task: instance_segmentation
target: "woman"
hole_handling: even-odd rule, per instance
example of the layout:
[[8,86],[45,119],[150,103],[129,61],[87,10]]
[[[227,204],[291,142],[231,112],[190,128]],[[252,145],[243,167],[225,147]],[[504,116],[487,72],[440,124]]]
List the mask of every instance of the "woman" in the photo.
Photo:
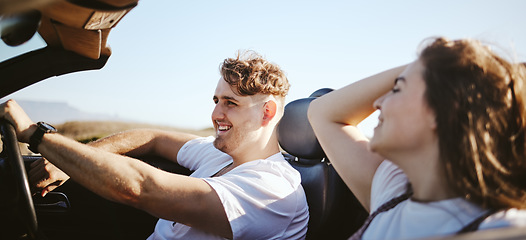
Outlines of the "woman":
[[[312,102],[309,109],[309,118],[321,145],[342,178],[358,199],[372,214],[366,223],[353,237],[367,239],[404,239],[453,234],[472,230],[508,226],[526,225],[526,179],[525,132],[526,128],[525,97],[525,67],[521,64],[513,64],[496,55],[488,48],[473,40],[449,41],[439,37],[425,47],[417,60],[408,65],[395,68],[367,78],[325,95]],[[355,126],[376,110],[380,110],[379,123],[370,142]]]

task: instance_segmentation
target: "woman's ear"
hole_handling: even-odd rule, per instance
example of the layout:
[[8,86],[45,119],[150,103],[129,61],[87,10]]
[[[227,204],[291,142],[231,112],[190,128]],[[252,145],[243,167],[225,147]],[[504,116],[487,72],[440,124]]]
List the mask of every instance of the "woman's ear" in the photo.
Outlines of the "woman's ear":
[[263,126],[269,125],[267,124],[273,119],[276,114],[277,109],[277,105],[275,101],[271,100],[268,100],[264,105],[263,124],[262,122]]
[[436,116],[433,110],[431,110],[428,106],[428,115],[427,119],[428,125],[432,130],[436,130],[437,126],[436,120]]

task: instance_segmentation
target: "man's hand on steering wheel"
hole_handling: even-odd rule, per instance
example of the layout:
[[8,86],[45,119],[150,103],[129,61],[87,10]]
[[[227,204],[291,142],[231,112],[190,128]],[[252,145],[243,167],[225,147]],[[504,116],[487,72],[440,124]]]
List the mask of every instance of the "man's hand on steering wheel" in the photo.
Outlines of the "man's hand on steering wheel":
[[[42,196],[45,196],[46,194],[62,184],[69,179],[69,176],[48,161],[42,158],[42,159],[36,161],[31,164],[31,169],[29,172],[29,182],[34,191],[40,191]],[[8,101],[0,105],[0,118],[4,118],[14,126],[18,140],[21,142],[28,143],[31,135],[35,131],[36,125],[23,110],[15,100],[9,100]]]
[[4,118],[14,126],[18,140],[21,142],[28,143],[31,135],[36,129],[36,125],[29,117],[19,105],[13,100],[8,100],[0,105],[0,118]]

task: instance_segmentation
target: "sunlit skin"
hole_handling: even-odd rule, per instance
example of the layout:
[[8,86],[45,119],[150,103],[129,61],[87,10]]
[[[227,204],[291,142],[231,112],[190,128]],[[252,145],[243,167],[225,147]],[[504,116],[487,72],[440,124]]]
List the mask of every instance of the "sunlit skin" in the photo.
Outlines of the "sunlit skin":
[[[258,94],[250,96],[241,96],[236,94],[228,83],[220,78],[213,99],[214,103],[216,104],[211,117],[216,133],[216,138],[213,145],[218,149],[228,154],[234,159],[235,165],[238,165],[250,160],[254,160],[254,153],[259,152],[263,149],[268,149],[270,145],[272,149],[270,152],[275,153],[280,151],[277,148],[277,144],[268,144],[274,132],[270,129],[264,127],[267,123],[265,109],[271,105],[275,105],[274,101],[269,101],[269,95]],[[256,156],[260,158],[266,158],[271,155],[265,156]],[[267,153],[269,151],[262,151]]]

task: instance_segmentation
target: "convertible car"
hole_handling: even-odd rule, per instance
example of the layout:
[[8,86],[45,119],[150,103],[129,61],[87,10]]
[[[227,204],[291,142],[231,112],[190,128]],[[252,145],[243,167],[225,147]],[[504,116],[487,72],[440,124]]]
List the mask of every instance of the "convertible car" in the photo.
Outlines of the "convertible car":
[[[112,52],[105,42],[111,30],[132,9],[137,6],[137,0],[72,0],[16,1],[2,0],[0,4],[1,36],[3,41],[10,46],[21,45],[37,33],[46,41],[46,47],[19,55],[0,63],[0,98],[50,77],[86,70],[95,70],[103,68]],[[7,123],[0,120],[0,127],[3,146],[0,155],[0,239],[145,239],[151,234],[157,219],[142,211],[103,199],[71,180],[44,197],[32,195],[27,178],[28,165],[40,157],[36,155],[22,155],[13,128]],[[307,120],[307,109],[310,101],[332,90],[325,88],[314,91],[310,96],[290,102],[285,109],[285,114],[278,128],[280,145],[287,160],[300,172],[309,207],[310,219],[308,226],[307,239],[347,239],[360,227],[368,214],[345,185],[323,152]],[[459,239],[526,239],[526,229],[501,229],[467,234],[453,237]],[[152,156],[141,159],[168,172],[189,175],[190,171],[172,162]]]
[[[27,179],[27,172],[29,164],[40,156],[22,156],[13,129],[9,124],[1,122],[3,149],[0,159],[0,188],[3,193],[0,201],[1,221],[0,239],[145,239],[151,234],[157,219],[142,211],[106,200],[92,193],[73,181],[69,181],[43,198],[37,195],[32,196]],[[0,98],[47,78],[80,71],[102,69],[111,54],[111,49],[107,47],[106,40],[112,28],[132,9],[137,5],[137,0],[104,0],[100,1],[54,1],[41,5],[36,10],[18,11],[24,5],[6,9],[12,11],[2,17],[2,39],[7,45],[16,46],[24,43],[37,33],[45,40],[46,47],[17,56],[0,63]],[[310,216],[308,239],[346,239],[361,225],[367,214],[341,180],[319,146],[306,117],[306,110],[311,99],[324,93],[329,90],[323,89],[314,93],[312,97],[296,101],[290,104],[286,120],[281,124],[280,139],[286,157],[294,167],[302,173],[302,180],[308,197]],[[171,162],[152,156],[142,160],[170,172],[188,175],[189,171]],[[310,132],[302,129],[309,128]]]

